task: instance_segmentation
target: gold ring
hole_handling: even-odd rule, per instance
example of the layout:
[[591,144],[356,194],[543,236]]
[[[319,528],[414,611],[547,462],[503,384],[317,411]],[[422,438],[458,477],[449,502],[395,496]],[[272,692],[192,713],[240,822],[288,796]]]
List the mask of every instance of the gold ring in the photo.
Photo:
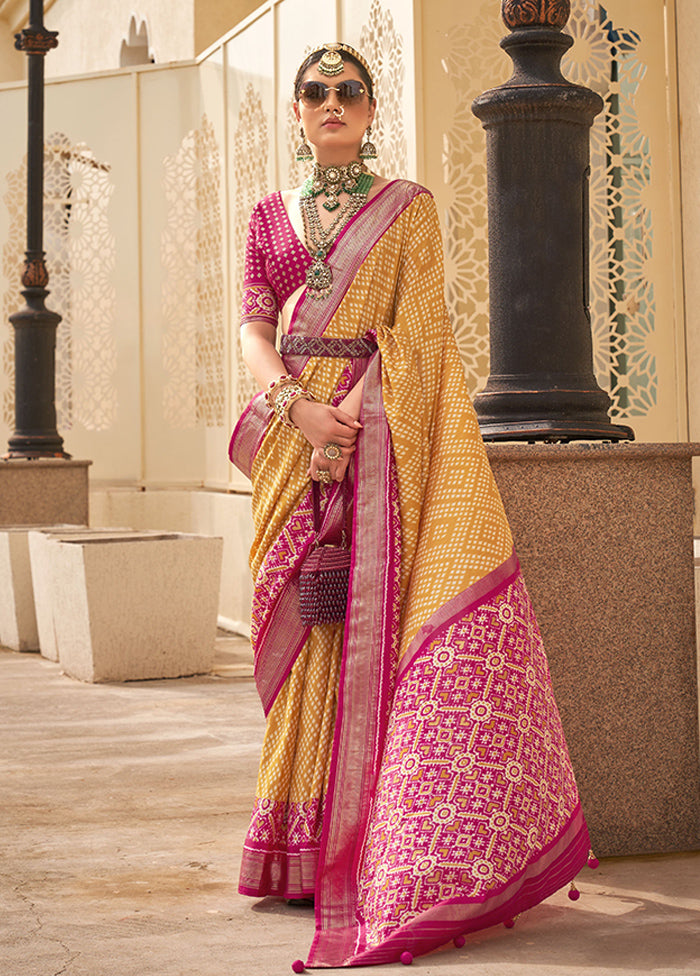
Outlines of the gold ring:
[[339,445],[333,442],[330,442],[324,446],[323,451],[324,456],[329,460],[334,461],[342,458],[342,451]]
[[333,479],[329,471],[319,470],[318,473],[318,481],[324,484],[330,484],[333,480]]

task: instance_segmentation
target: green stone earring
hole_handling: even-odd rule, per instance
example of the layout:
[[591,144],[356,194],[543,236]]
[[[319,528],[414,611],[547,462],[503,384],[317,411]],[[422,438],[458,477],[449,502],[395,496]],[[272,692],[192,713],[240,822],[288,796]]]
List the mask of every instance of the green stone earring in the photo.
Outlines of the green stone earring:
[[377,150],[375,146],[371,141],[371,133],[372,131],[371,126],[368,126],[365,140],[360,149],[359,158],[363,160],[375,160],[377,157]]
[[310,162],[313,158],[313,153],[306,141],[306,137],[304,131],[303,126],[300,126],[300,134],[301,142],[296,149],[296,162]]

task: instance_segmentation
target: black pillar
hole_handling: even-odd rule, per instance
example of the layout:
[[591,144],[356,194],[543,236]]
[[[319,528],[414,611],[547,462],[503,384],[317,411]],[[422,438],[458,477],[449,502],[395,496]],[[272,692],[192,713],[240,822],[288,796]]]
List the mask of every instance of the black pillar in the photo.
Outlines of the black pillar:
[[611,399],[599,386],[594,375],[588,291],[590,126],[604,105],[597,93],[569,82],[561,75],[560,60],[574,40],[561,32],[570,15],[570,0],[502,0],[502,17],[512,33],[500,42],[515,64],[513,75],[504,85],[481,94],[472,105],[487,134],[491,372],[486,387],[474,400],[483,436],[487,440],[634,439],[631,428],[612,424],[608,416]]
[[8,443],[7,458],[70,457],[63,450],[63,441],[56,430],[55,387],[55,360],[56,328],[62,317],[44,307],[49,277],[45,266],[43,244],[44,87],[44,55],[57,45],[57,32],[45,30],[43,22],[43,0],[30,0],[29,26],[16,36],[15,47],[28,55],[28,140],[27,163],[27,232],[25,266],[22,276],[24,307],[9,317],[15,331],[15,430]]

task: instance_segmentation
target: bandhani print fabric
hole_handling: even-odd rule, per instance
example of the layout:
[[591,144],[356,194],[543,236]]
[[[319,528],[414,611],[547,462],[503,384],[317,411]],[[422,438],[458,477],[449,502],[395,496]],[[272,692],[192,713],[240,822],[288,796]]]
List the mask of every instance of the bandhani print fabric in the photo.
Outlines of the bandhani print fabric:
[[[258,395],[242,416],[232,437],[230,456],[252,479],[255,536],[250,560],[255,582],[252,623],[256,678],[267,721],[253,815],[242,858],[240,891],[253,896],[315,897],[316,933],[305,965],[322,968],[371,965],[429,952],[459,935],[509,920],[571,881],[587,860],[589,841],[537,623],[519,566],[503,507],[487,460],[445,307],[441,240],[434,203],[428,191],[408,181],[393,181],[360,210],[336,241],[327,258],[333,272],[334,292],[322,303],[302,294],[293,315],[283,363],[320,400],[335,404],[364,376],[360,434],[352,466],[353,526],[350,591],[345,623],[304,628],[298,608],[298,571],[313,542],[308,466],[311,449],[300,432],[282,426]],[[257,307],[279,308],[303,282],[305,261],[278,194],[258,204],[249,242],[246,316]],[[341,503],[340,485],[327,493],[331,512]]]

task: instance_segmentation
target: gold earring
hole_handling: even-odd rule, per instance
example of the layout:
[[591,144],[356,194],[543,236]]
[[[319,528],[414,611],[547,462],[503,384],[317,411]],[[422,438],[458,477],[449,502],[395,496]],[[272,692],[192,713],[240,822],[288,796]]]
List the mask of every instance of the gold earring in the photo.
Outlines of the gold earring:
[[311,149],[307,143],[305,133],[304,133],[303,124],[300,128],[300,134],[301,142],[296,149],[296,162],[307,162],[313,159],[313,154]]
[[367,129],[365,141],[360,148],[359,158],[363,160],[375,160],[377,157],[377,150],[375,146],[371,141],[371,134],[372,130],[371,125],[367,127]]

